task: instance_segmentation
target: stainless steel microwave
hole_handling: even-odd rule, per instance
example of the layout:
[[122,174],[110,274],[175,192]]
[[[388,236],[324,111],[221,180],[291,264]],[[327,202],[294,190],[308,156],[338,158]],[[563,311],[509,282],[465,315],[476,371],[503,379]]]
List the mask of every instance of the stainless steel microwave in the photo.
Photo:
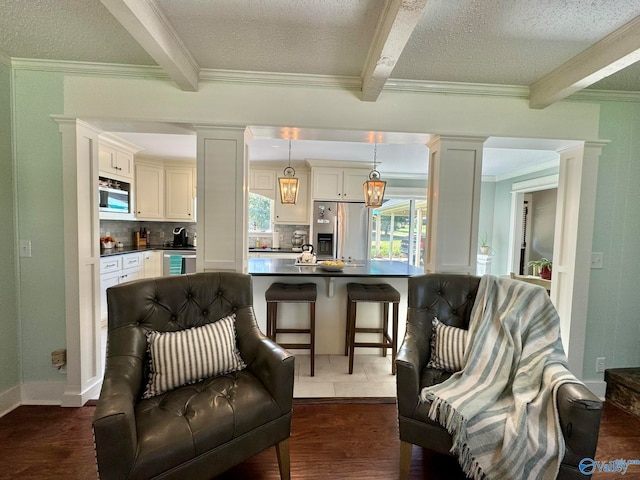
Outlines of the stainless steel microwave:
[[130,213],[129,192],[126,190],[119,189],[112,186],[99,185],[99,212],[126,213]]

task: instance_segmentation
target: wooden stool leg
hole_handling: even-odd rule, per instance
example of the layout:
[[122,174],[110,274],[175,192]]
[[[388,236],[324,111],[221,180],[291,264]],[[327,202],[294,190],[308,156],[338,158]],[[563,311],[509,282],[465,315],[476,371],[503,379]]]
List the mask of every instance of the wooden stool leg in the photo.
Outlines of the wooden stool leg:
[[274,302],[267,302],[267,313],[266,332],[266,336],[271,339],[272,334],[271,329],[272,331],[272,312],[273,308],[272,303]]
[[354,362],[355,348],[355,332],[356,328],[357,306],[357,302],[351,302],[350,313],[350,319],[348,320],[349,326],[349,374],[353,373]]
[[396,373],[396,363],[395,363],[398,347],[397,343],[398,339],[399,303],[397,302],[393,304],[393,309],[392,330],[392,373],[394,376]]
[[[382,343],[386,342],[386,338],[388,335],[388,325],[389,307],[389,303],[384,301],[383,306],[383,324]],[[382,347],[382,356],[385,357],[387,356],[387,348]]]
[[277,328],[278,302],[272,302],[271,328],[271,338],[274,342],[276,341],[277,333]]
[[310,376],[314,376],[314,370],[315,348],[315,302],[310,302],[310,363]]
[[347,302],[346,315],[345,339],[345,347],[344,354],[346,357],[349,353],[350,328],[350,320],[351,304],[351,300],[348,296]]

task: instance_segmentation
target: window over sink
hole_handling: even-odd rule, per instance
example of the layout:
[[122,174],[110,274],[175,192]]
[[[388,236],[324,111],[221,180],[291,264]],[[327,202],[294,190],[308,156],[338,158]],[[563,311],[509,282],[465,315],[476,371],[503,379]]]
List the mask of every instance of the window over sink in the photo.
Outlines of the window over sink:
[[270,232],[272,229],[272,223],[274,207],[274,200],[268,197],[256,193],[250,192],[249,195],[249,221],[248,230],[251,232]]

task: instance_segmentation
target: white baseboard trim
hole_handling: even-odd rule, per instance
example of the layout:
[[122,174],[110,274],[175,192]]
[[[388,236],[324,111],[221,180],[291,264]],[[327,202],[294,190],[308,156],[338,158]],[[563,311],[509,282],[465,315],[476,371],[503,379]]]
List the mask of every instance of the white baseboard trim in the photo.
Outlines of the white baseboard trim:
[[73,391],[65,389],[62,395],[62,407],[80,407],[85,405],[89,400],[98,399],[102,385],[102,378],[97,378],[83,391]]
[[4,392],[0,393],[0,418],[16,408],[21,405],[21,388],[19,384],[9,389]]
[[23,384],[21,390],[21,403],[24,405],[61,405],[66,382],[29,382]]
[[595,395],[603,401],[605,400],[606,388],[606,382],[602,380],[588,380],[590,381],[583,380],[583,382],[588,389]]

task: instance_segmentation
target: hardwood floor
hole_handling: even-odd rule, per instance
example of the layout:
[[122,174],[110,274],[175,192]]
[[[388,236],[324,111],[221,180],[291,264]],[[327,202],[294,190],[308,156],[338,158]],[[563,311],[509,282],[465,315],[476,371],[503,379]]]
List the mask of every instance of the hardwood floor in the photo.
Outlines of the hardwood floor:
[[[384,480],[398,478],[399,447],[396,406],[392,403],[369,403],[363,402],[341,403],[296,401],[292,423],[291,454],[291,471],[293,480],[360,479]],[[21,406],[0,419],[0,480],[16,479],[35,480],[47,479],[84,480],[97,479],[91,425],[94,407],[66,408],[43,406]],[[601,426],[596,460],[640,459],[640,419],[629,414],[608,403],[605,407]],[[454,458],[434,455],[414,446],[411,479],[447,480],[464,478]],[[275,450],[268,449],[217,478],[217,480],[253,479],[260,480],[274,480],[279,478]],[[624,477],[619,473],[595,473],[593,479],[640,480],[640,465],[631,465]]]

